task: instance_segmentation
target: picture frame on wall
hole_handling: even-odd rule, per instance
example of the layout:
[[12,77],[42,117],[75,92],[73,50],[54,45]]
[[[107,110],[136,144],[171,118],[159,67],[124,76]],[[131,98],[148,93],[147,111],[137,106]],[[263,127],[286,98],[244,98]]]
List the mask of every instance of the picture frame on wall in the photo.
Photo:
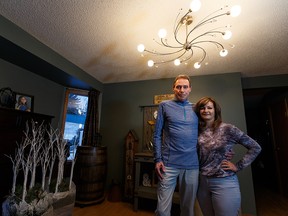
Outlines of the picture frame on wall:
[[165,94],[161,95],[155,95],[154,98],[154,104],[158,104],[165,100],[170,100],[174,99],[175,95],[173,94]]
[[34,96],[21,93],[19,93],[15,92],[15,99],[16,103],[15,105],[15,109],[18,110],[29,112],[33,112],[34,102]]

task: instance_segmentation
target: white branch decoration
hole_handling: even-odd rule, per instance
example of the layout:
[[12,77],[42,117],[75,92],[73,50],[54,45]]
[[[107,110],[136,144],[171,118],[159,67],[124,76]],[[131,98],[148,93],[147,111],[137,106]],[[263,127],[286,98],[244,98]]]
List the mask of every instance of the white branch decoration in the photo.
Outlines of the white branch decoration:
[[55,192],[56,193],[58,192],[58,188],[63,179],[64,173],[64,164],[66,159],[65,148],[66,150],[67,141],[64,140],[63,137],[57,129],[55,132],[56,137],[55,141],[56,145],[56,150],[58,157],[59,161],[58,162],[58,172],[56,185]]
[[[42,212],[50,206],[51,206],[54,199],[63,189],[60,190],[59,186],[64,180],[64,169],[67,156],[67,141],[63,139],[63,136],[58,129],[53,129],[50,124],[48,129],[43,125],[33,121],[30,123],[26,122],[26,128],[24,132],[24,138],[21,143],[17,145],[14,158],[10,155],[5,155],[12,161],[13,177],[11,195],[6,199],[12,201],[12,204],[8,204],[9,208],[13,208],[12,213],[7,215],[34,215],[35,212]],[[40,164],[41,168],[41,188],[39,192],[39,197],[31,202],[28,203],[27,198],[27,194],[28,190],[32,190],[36,185],[36,176],[37,168]],[[55,191],[49,191],[54,165],[56,161],[58,157],[57,164],[58,162],[58,170]],[[16,191],[16,186],[18,174],[22,169],[24,178],[22,185],[22,193],[20,198]],[[73,172],[76,156],[72,161],[69,183],[69,190],[71,190]],[[76,145],[74,142],[75,148],[76,150]],[[29,179],[30,183],[28,188]],[[75,152],[73,152],[74,156]]]

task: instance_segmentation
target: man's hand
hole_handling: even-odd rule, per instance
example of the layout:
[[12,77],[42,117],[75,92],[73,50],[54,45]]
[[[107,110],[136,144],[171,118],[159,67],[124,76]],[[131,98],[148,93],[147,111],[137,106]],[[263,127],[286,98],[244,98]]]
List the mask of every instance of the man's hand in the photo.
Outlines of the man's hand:
[[161,180],[163,179],[162,173],[165,172],[165,167],[162,161],[161,162],[157,162],[155,165],[155,171],[160,181]]
[[225,153],[225,158],[226,156],[227,160],[231,161],[233,157],[235,154],[235,153],[232,149],[230,150],[229,151]]

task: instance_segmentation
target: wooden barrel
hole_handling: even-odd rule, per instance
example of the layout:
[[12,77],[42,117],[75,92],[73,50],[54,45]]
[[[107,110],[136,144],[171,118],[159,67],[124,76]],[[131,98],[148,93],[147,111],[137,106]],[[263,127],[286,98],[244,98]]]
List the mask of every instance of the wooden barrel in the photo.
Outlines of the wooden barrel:
[[81,205],[87,205],[99,203],[105,200],[105,186],[107,171],[107,148],[105,147],[77,146],[76,157],[77,157],[74,170],[73,180],[76,186],[76,198],[75,203]]

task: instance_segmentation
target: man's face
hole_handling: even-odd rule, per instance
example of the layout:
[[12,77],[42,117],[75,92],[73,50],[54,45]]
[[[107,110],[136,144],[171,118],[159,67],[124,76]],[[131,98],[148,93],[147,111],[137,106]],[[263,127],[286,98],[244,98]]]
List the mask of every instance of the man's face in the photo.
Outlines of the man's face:
[[180,101],[184,101],[187,100],[191,91],[191,88],[188,80],[187,79],[183,79],[181,78],[177,80],[174,85],[173,89],[176,99]]

